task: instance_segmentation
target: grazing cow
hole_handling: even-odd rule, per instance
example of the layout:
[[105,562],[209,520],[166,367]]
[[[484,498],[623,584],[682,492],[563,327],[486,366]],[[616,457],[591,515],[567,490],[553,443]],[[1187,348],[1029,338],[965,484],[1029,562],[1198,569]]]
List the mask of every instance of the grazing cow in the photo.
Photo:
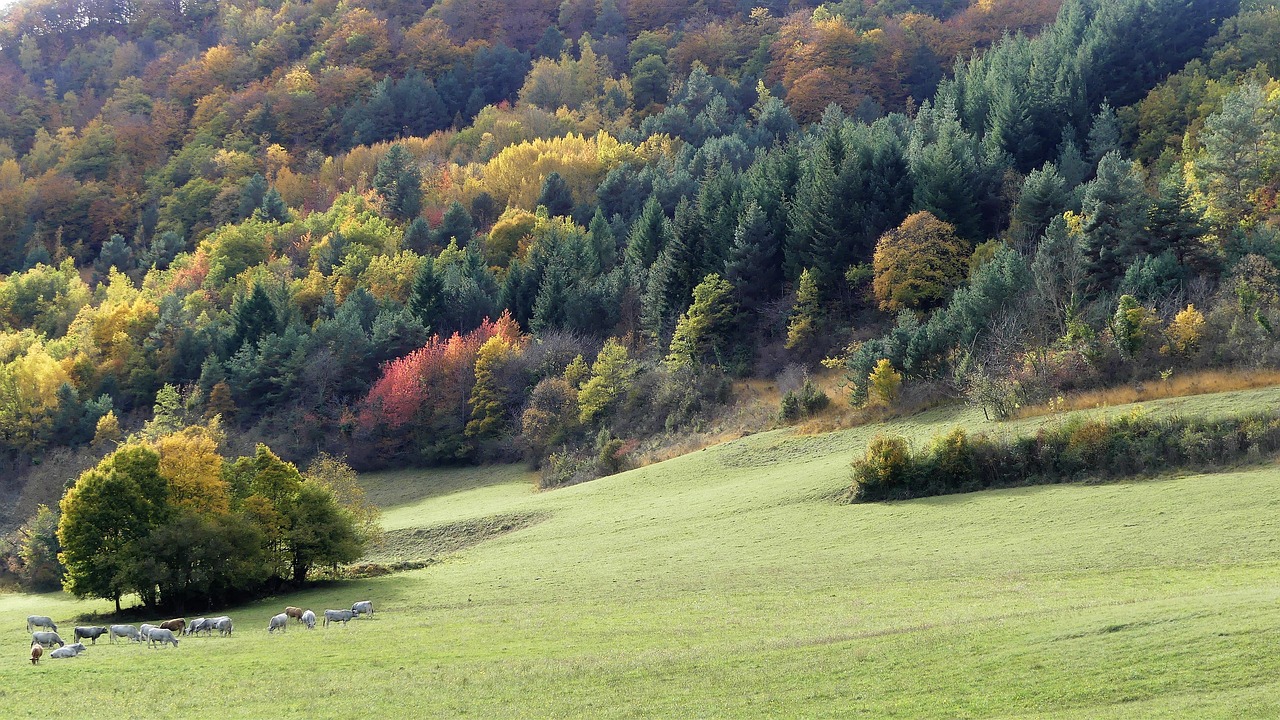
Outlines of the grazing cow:
[[273,633],[275,629],[280,629],[285,632],[288,618],[287,613],[281,613],[272,617],[269,622],[269,633]]
[[316,617],[313,611],[307,609],[302,614],[300,620],[308,629],[314,629],[316,622]]
[[160,623],[159,627],[177,633],[181,633],[187,624],[184,618],[176,618]]
[[336,622],[342,622],[344,625],[356,616],[351,610],[338,610],[326,609],[324,612],[324,626],[326,627],[331,621]]
[[38,643],[32,643],[31,650],[31,654],[30,658],[33,665],[36,665],[43,653],[43,647]]
[[198,635],[201,631],[211,636],[212,630],[214,629],[212,620],[207,618],[197,618],[187,625],[183,632],[184,635]]
[[65,643],[56,632],[42,631],[32,632],[32,641],[45,646],[53,646],[51,645],[65,646]]
[[55,632],[57,631],[57,625],[47,616],[32,615],[27,617],[27,632],[31,632],[34,627],[44,627]]
[[178,645],[178,640],[174,635],[173,631],[167,628],[153,627],[148,631],[147,636],[150,646],[154,649],[156,642],[160,642],[162,646],[167,643],[171,643],[176,648]]
[[354,616],[358,616],[362,614],[368,614],[371,618],[373,614],[373,606],[371,601],[362,601],[354,603],[351,609]]
[[111,625],[109,628],[109,639],[114,643],[116,637],[126,637],[135,641],[139,639],[139,630],[131,625]]
[[301,621],[301,617],[304,609],[297,607],[290,606],[285,608],[284,613],[290,618],[292,618],[299,622]]
[[75,643],[56,649],[50,653],[50,657],[59,659],[75,657],[86,649],[82,643]]
[[231,619],[226,616],[212,619],[213,627],[219,631],[221,636],[231,636],[233,629],[233,625]]
[[108,633],[108,628],[97,626],[78,626],[74,628],[74,640],[78,642],[83,639],[90,639],[92,644],[96,644],[96,639],[102,635]]

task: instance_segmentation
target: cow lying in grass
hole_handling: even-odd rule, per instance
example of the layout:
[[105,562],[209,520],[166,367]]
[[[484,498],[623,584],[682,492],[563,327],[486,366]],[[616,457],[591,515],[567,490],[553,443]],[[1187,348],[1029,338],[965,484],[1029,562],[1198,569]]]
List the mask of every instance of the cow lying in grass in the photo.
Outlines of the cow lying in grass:
[[50,653],[50,657],[57,659],[75,657],[86,649],[82,643],[75,643],[56,649]]

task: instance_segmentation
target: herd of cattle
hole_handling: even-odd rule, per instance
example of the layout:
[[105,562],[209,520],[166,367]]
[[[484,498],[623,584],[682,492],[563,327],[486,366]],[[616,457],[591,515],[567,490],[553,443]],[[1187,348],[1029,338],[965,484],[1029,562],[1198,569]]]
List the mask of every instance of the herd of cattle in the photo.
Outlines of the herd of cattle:
[[[94,626],[78,626],[73,629],[73,644],[66,644],[58,634],[56,625],[50,617],[34,615],[27,617],[27,631],[32,633],[31,656],[32,665],[38,664],[46,647],[58,646],[49,653],[50,658],[66,658],[75,657],[86,649],[81,640],[88,639],[93,645],[100,636],[107,635],[110,641],[122,638],[137,642],[147,641],[152,648],[169,644],[178,647],[178,635],[197,636],[202,632],[211,637],[215,629],[222,637],[231,636],[234,626],[229,616],[210,618],[196,618],[189,623],[183,618],[172,619],[158,624]],[[268,625],[268,634],[277,630],[286,631],[289,618],[313,630],[318,619],[312,610],[289,606],[283,612],[271,618]],[[325,610],[323,616],[324,625],[334,622],[346,623],[362,615],[373,616],[372,601],[359,601],[348,610]]]

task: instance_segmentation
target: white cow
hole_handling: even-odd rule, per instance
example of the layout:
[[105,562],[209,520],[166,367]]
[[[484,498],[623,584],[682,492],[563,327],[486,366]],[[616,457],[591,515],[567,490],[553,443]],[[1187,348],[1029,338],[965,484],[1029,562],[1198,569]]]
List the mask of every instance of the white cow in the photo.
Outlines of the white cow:
[[153,649],[158,641],[162,646],[170,642],[176,648],[178,645],[178,640],[174,635],[172,630],[156,627],[152,627],[147,634],[150,645]]
[[221,636],[231,636],[233,629],[233,625],[231,619],[227,616],[220,616],[220,617],[212,619],[213,627],[219,631]]
[[211,635],[213,628],[213,621],[207,618],[198,618],[193,620],[183,631],[183,635],[197,635],[201,632]]
[[109,628],[109,638],[113,643],[116,637],[126,637],[135,641],[139,640],[140,634],[138,629],[131,625],[111,625]]
[[312,610],[308,609],[303,612],[303,613],[300,619],[302,623],[308,627],[308,629],[314,629],[316,622],[316,616]]
[[50,647],[54,645],[65,646],[65,643],[56,632],[46,631],[37,631],[32,634],[32,642],[41,644],[46,647]]
[[371,601],[361,601],[354,603],[351,609],[354,616],[358,616],[364,614],[368,614],[371,618],[373,614],[373,606]]
[[269,633],[273,633],[276,628],[286,632],[288,616],[287,613],[281,613],[272,617],[269,622]]
[[324,626],[327,626],[331,621],[336,622],[342,622],[344,625],[349,621],[355,617],[355,613],[350,610],[338,610],[326,609],[324,612]]
[[68,658],[75,657],[81,652],[85,650],[85,646],[81,643],[75,643],[57,649],[50,653],[50,658]]
[[46,616],[31,615],[27,617],[27,632],[31,632],[34,627],[45,627],[55,632],[57,631],[57,627],[50,617]]

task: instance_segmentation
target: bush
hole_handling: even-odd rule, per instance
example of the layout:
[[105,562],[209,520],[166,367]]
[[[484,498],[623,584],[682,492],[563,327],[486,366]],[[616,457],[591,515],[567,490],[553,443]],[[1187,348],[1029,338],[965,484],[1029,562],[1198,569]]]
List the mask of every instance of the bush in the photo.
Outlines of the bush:
[[854,462],[852,493],[854,501],[901,499],[970,491],[984,488],[1060,482],[1084,479],[1109,479],[1182,469],[1255,461],[1280,449],[1280,415],[1250,415],[1218,420],[1177,418],[1155,419],[1137,414],[1105,419],[1078,419],[1038,431],[1035,436],[1000,441],[984,435],[970,438],[962,428],[938,438],[922,451],[911,453],[904,437],[878,436],[869,444],[864,458]]
[[826,408],[830,403],[830,398],[807,377],[799,390],[790,390],[785,393],[781,401],[779,415],[781,421],[790,423],[815,414]]

